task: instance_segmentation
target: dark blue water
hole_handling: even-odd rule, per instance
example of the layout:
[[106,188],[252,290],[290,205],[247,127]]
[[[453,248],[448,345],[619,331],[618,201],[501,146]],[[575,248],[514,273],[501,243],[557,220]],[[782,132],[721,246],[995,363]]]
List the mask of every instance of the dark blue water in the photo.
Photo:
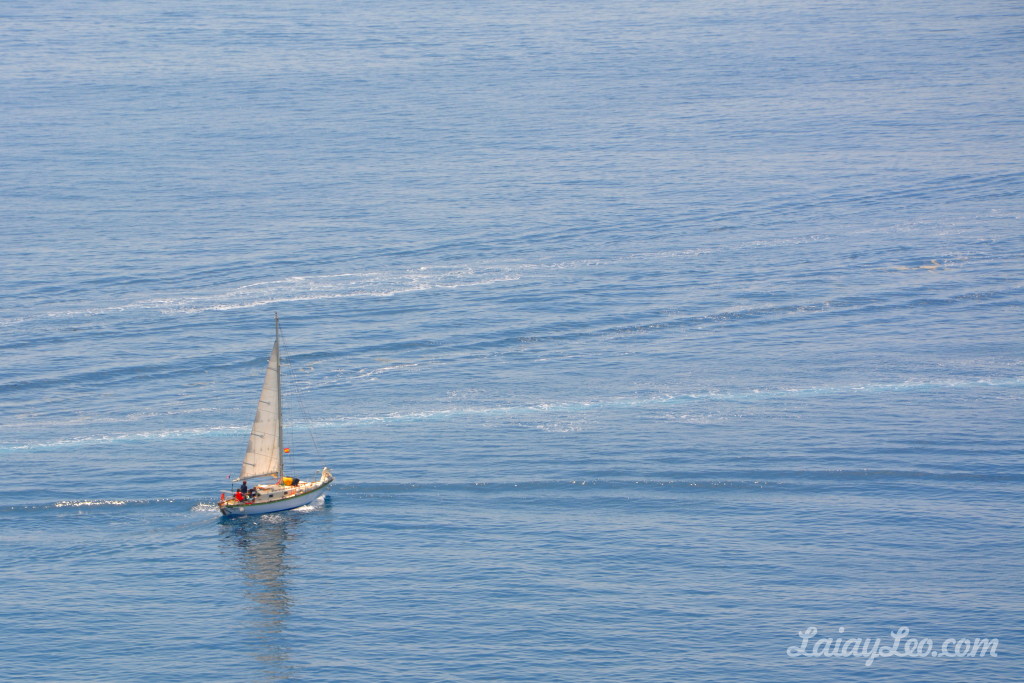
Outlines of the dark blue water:
[[[0,235],[3,239],[0,279],[0,457],[3,463],[0,669],[5,680],[538,681],[1020,681],[1022,625],[1024,175],[1022,171],[1024,14],[1017,2],[519,2],[12,2],[0,6]],[[223,523],[212,504],[240,465],[278,312],[284,324],[288,473],[303,477],[328,464],[339,479],[326,501],[292,513]],[[881,638],[905,625],[918,638],[998,638],[998,657],[787,657],[810,625],[829,637]]]

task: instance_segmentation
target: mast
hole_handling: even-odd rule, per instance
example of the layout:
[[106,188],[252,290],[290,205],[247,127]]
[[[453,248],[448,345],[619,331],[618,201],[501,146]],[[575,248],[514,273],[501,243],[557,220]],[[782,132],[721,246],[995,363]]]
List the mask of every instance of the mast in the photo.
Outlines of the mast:
[[284,468],[283,461],[283,412],[281,395],[280,340],[280,329],[278,315],[275,310],[275,348],[278,352],[278,365],[276,375],[277,393],[277,419],[278,431],[277,446],[278,450],[277,459],[277,464],[278,470],[275,475],[279,480],[283,475]]

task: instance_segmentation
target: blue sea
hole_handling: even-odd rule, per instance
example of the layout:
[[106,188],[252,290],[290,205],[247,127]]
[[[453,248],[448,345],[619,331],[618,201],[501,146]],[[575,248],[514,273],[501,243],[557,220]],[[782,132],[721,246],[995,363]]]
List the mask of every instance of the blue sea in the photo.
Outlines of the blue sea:
[[[688,1],[242,0],[7,0],[0,8],[0,453],[5,475],[0,505],[0,679],[7,681],[752,681],[1018,681],[1024,679],[1024,401],[1024,9],[1018,1]],[[326,499],[288,513],[224,521],[214,502],[235,487],[278,314],[282,323],[287,474],[308,478],[326,464],[338,478]],[[998,640],[997,649],[966,654],[976,639]]]

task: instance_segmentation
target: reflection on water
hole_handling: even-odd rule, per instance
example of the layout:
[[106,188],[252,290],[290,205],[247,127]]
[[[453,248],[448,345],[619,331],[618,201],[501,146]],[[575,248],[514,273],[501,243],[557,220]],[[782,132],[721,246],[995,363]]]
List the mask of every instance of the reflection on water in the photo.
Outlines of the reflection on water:
[[226,553],[236,556],[231,564],[237,565],[245,596],[249,599],[245,616],[248,630],[257,643],[256,657],[264,671],[261,680],[283,680],[291,678],[293,672],[287,639],[283,637],[291,605],[287,582],[294,559],[289,557],[287,549],[303,522],[304,515],[286,514],[273,514],[247,518],[222,520],[221,535],[226,542],[222,546]]

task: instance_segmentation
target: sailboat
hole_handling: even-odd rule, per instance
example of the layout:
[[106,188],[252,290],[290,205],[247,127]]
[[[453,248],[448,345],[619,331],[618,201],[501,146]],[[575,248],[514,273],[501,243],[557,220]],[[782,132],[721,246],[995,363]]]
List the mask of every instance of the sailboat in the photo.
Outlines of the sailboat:
[[268,362],[252,428],[238,481],[246,482],[251,479],[271,478],[271,483],[258,484],[244,492],[222,492],[218,508],[224,516],[256,515],[293,509],[312,502],[325,494],[335,478],[325,466],[315,479],[305,480],[283,476],[284,454],[289,450],[284,448],[281,395],[280,324],[275,313],[275,340]]

